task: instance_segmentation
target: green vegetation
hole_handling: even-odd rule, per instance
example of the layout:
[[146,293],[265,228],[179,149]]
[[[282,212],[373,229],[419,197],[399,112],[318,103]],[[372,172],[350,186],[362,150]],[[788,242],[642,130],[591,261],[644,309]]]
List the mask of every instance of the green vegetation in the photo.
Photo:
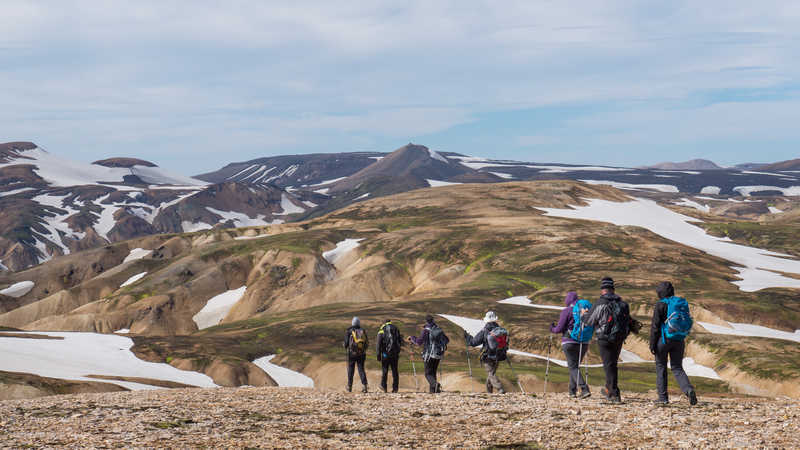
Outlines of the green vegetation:
[[751,222],[730,222],[726,223],[706,223],[700,224],[710,235],[721,237],[727,237],[734,241],[741,244],[800,256],[800,242],[797,238],[800,234],[800,225],[792,223],[766,224]]

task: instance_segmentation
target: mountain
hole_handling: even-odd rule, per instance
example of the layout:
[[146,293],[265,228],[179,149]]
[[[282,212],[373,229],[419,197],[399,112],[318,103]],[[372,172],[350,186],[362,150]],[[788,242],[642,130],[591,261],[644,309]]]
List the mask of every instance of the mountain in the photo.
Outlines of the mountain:
[[694,159],[684,162],[664,162],[650,166],[643,167],[646,169],[671,170],[722,170],[724,169],[711,161],[703,159]]
[[741,170],[746,170],[748,171],[753,170],[757,170],[766,165],[768,165],[764,163],[740,163],[742,164],[737,164],[733,166],[734,169]]
[[800,158],[794,159],[761,166],[758,170],[771,171],[785,171],[800,170]]
[[194,178],[214,183],[229,181],[234,181],[247,184],[260,185],[272,184],[277,186],[298,188],[325,184],[351,175],[384,157],[386,153],[370,152],[351,152],[349,153],[335,153],[279,156],[261,158],[243,162],[231,163],[219,170],[204,174],[198,175]]
[[0,143],[0,209],[5,212],[0,217],[0,270],[20,270],[62,255],[150,234],[186,232],[215,227],[233,227],[281,223],[316,206],[312,201],[318,198],[313,194],[295,195],[275,186],[249,186],[228,182],[213,184],[185,176],[172,174],[147,161],[134,158],[111,158],[88,164],[59,158],[29,142]]

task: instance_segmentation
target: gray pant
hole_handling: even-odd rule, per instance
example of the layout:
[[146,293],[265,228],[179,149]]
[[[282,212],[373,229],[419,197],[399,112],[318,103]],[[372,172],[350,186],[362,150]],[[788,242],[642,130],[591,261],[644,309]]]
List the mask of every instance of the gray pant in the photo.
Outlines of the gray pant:
[[584,379],[580,371],[580,364],[588,351],[588,343],[584,343],[583,345],[576,343],[562,343],[562,349],[565,354],[569,371],[569,393],[576,394],[577,388],[579,385],[582,392],[588,392],[589,388]]
[[500,394],[505,392],[503,388],[500,380],[497,376],[496,373],[499,363],[498,361],[494,361],[489,359],[484,359],[483,364],[487,374],[487,380],[486,384],[487,392],[492,393],[493,389],[497,389]]
[[668,401],[667,359],[669,358],[672,372],[678,383],[681,390],[686,393],[694,389],[689,380],[687,375],[682,367],[682,362],[685,350],[685,342],[667,339],[665,343],[663,338],[658,341],[657,351],[655,356],[656,360],[657,388],[659,400]]

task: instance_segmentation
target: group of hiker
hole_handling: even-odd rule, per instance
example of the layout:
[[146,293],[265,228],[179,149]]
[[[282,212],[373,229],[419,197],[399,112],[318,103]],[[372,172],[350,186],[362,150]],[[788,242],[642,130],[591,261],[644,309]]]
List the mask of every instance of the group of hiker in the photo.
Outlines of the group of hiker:
[[[638,333],[643,325],[630,315],[629,305],[616,294],[614,280],[605,276],[601,281],[599,299],[593,304],[573,291],[566,293],[565,308],[561,311],[558,322],[551,323],[549,332],[562,335],[561,346],[566,358],[569,374],[568,392],[570,397],[583,399],[591,396],[591,391],[580,369],[591,339],[595,337],[605,376],[605,385],[601,390],[602,395],[611,403],[621,403],[621,396],[618,384],[618,363],[623,344],[630,333]],[[655,288],[659,300],[655,303],[649,339],[649,349],[655,357],[657,393],[656,403],[665,404],[669,402],[667,372],[668,362],[681,390],[694,406],[697,402],[696,392],[682,366],[685,349],[685,340],[693,324],[687,301],[675,295],[673,284],[664,280]],[[500,362],[507,360],[509,340],[508,331],[499,325],[497,314],[489,310],[484,317],[484,326],[474,337],[464,330],[464,338],[467,348],[482,346],[480,360],[487,374],[486,388],[489,393],[506,393],[496,373]],[[409,344],[420,347],[424,370],[430,393],[441,393],[441,385],[437,379],[437,370],[450,340],[431,315],[427,315],[420,335],[405,338]],[[398,392],[398,364],[403,340],[399,330],[389,319],[379,327],[376,347],[377,359],[382,364],[381,391],[387,392],[388,370],[393,373],[391,392]],[[347,354],[347,390],[351,391],[356,366],[363,386],[362,392],[368,392],[367,378],[364,367],[369,340],[358,317],[354,317],[345,335],[344,344]],[[412,366],[416,375],[414,352],[410,350]],[[467,363],[471,366],[467,350]]]

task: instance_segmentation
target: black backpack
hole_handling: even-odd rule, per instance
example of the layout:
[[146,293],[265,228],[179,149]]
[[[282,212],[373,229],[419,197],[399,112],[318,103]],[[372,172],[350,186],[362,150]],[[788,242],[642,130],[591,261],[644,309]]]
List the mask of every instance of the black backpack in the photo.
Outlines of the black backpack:
[[443,356],[447,348],[447,344],[449,343],[449,339],[438,325],[434,324],[430,326],[428,334],[428,340],[423,357],[425,360],[432,359],[442,359]]
[[386,323],[381,328],[379,333],[383,335],[381,352],[391,357],[398,355],[400,351],[400,343],[397,338],[399,334],[397,327],[390,323]]
[[598,339],[602,339],[614,343],[624,341],[628,335],[630,330],[630,316],[627,312],[625,306],[627,306],[622,300],[612,301],[602,305],[602,309],[599,322],[596,329]]

